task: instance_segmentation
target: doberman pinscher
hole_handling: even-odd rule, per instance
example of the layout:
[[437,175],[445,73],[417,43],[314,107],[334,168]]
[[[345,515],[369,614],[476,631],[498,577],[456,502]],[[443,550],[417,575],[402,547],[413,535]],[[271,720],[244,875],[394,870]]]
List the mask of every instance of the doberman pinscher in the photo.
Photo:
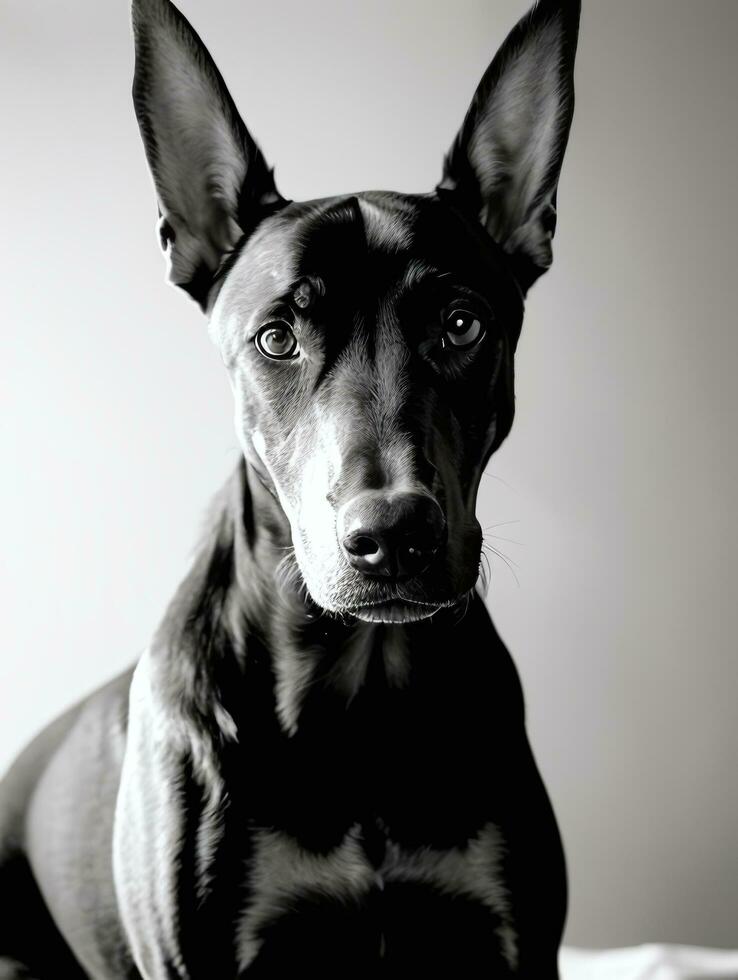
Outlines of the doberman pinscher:
[[514,420],[513,359],[528,288],[551,263],[558,180],[573,110],[573,66],[580,13],[576,0],[541,0],[515,27],[482,79],[433,193],[370,192],[300,203],[284,199],[200,38],[169,0],[134,0],[135,107],[159,202],[159,233],[172,280],[201,304],[232,381],[242,461],[218,499],[199,555],[140,663],[58,719],[26,749],[1,786],[1,978],[287,978],[314,971],[325,979],[417,976],[554,979],[567,901],[565,865],[556,823],[526,737],[518,675],[477,591],[482,537],[474,507],[482,471]]

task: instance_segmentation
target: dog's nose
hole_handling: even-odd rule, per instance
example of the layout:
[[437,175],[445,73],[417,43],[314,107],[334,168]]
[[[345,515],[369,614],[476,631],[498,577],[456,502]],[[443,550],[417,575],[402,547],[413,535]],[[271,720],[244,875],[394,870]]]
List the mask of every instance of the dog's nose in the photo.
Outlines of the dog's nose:
[[446,530],[444,515],[435,499],[425,494],[406,492],[387,495],[374,491],[367,491],[356,496],[341,509],[338,516],[338,533],[346,558],[353,567],[368,575],[398,579],[409,578],[426,570],[439,552]]

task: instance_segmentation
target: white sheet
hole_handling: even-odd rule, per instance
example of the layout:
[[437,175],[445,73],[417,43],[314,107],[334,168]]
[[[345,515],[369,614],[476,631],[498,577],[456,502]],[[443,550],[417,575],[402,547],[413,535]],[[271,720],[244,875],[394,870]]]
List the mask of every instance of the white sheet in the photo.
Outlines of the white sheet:
[[719,950],[673,945],[650,944],[637,947],[596,951],[564,947],[560,954],[561,980],[714,980],[738,980],[738,951]]

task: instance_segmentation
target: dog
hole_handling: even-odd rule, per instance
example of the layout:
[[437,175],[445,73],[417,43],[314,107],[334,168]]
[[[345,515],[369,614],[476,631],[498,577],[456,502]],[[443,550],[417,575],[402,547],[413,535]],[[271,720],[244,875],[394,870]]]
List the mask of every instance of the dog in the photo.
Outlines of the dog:
[[514,421],[513,360],[528,290],[551,263],[558,180],[572,117],[579,2],[540,0],[510,33],[482,79],[433,192],[415,195],[373,191],[299,203],[285,199],[200,38],[170,0],[134,0],[135,108],[158,200],[160,238],[172,280],[202,306],[232,382],[242,457],[218,498],[198,556],[139,664],[58,718],[25,750],[3,781],[0,800],[0,978],[284,978],[313,970],[328,978],[444,976],[554,980],[566,909],[565,861],[557,825],[526,736],[523,700],[516,671],[478,592],[482,537],[474,509],[481,473]]

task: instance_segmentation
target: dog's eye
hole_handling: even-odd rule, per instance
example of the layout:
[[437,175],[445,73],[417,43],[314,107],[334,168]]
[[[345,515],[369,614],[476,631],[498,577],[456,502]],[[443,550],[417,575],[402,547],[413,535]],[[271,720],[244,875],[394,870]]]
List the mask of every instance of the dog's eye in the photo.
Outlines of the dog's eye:
[[484,327],[480,318],[467,310],[455,309],[444,317],[444,325],[443,346],[460,350],[469,349],[481,341],[484,336]]
[[299,354],[299,346],[296,338],[289,324],[283,320],[276,320],[268,323],[259,330],[254,339],[257,350],[265,357],[278,360],[292,359]]

